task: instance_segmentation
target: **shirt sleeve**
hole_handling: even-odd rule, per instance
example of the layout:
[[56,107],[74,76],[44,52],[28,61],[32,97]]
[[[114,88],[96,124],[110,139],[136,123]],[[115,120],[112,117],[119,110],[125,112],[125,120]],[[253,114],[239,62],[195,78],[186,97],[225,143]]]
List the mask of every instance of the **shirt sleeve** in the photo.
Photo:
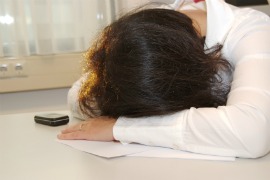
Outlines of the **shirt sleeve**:
[[96,114],[91,114],[91,117],[82,112],[79,103],[79,96],[80,90],[84,81],[88,76],[87,72],[86,74],[82,75],[72,86],[69,90],[68,92],[68,96],[67,98],[68,102],[68,106],[71,113],[71,116],[81,120],[85,120],[90,118],[93,117],[100,116],[100,110],[98,109],[97,102],[96,104],[94,100],[91,104],[92,107],[95,107],[96,110],[95,111]]
[[69,90],[67,99],[68,101],[68,106],[72,116],[78,119],[84,119],[88,118],[81,112],[79,105],[78,97],[80,88],[81,88],[82,83],[85,78],[85,76],[82,76],[80,79],[75,82]]
[[[231,89],[226,106],[221,106],[217,108],[193,108],[172,114],[168,115],[143,118],[130,118],[120,117],[115,124],[113,131],[115,139],[125,143],[134,142],[154,146],[159,146],[188,151],[196,153],[225,156],[230,156],[246,158],[255,158],[260,157],[268,153],[270,149],[270,50],[270,25],[269,18],[266,17],[250,25],[251,29],[247,31],[247,25],[242,24],[243,28],[239,27],[231,37],[226,46],[230,49],[228,53],[233,60],[234,71]],[[235,43],[234,36],[240,35],[242,30],[242,35],[240,40]]]

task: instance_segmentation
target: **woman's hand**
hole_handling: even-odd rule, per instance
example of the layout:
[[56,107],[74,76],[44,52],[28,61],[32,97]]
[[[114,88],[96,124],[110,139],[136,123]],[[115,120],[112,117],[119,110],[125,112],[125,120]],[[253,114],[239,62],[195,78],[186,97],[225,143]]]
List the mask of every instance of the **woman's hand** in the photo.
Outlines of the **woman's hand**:
[[61,132],[57,137],[62,140],[79,140],[102,141],[112,141],[114,140],[113,133],[113,127],[116,121],[116,119],[102,116],[103,117],[94,118],[77,124],[73,126],[69,127]]

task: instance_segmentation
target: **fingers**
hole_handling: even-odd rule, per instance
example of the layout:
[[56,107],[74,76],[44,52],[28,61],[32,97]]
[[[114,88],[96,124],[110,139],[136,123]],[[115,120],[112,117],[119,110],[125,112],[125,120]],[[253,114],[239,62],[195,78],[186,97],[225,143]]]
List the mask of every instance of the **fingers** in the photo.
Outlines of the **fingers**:
[[77,124],[69,127],[61,131],[62,134],[64,134],[78,131],[82,131],[84,127],[87,123],[88,122],[83,122],[78,124]]
[[82,140],[101,141],[110,141],[114,140],[113,133],[113,127],[117,119],[105,117],[101,117],[99,118],[91,119],[91,120],[79,123],[75,125],[69,127],[61,132],[57,137],[62,140]]
[[87,139],[87,133],[85,132],[85,128],[87,128],[88,122],[83,122],[78,124],[77,124],[69,127],[61,131],[61,134],[57,135],[58,139],[65,140],[72,140]]
[[82,140],[86,139],[86,135],[85,132],[81,131],[76,131],[68,133],[62,134],[64,133],[57,135],[58,139],[63,140]]

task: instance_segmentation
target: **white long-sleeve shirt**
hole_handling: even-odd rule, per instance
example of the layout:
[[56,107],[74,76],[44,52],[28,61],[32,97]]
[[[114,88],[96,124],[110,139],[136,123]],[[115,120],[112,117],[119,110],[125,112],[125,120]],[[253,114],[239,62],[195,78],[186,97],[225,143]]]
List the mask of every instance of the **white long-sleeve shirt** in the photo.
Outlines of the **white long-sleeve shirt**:
[[221,106],[217,108],[193,108],[169,115],[144,118],[128,118],[122,117],[118,119],[113,130],[114,138],[122,142],[134,142],[149,145],[166,147],[198,153],[205,154],[254,158],[262,156],[269,152],[270,148],[270,20],[268,16],[260,12],[250,9],[241,9],[231,6],[220,0],[206,0],[207,14],[207,26],[206,45],[210,47],[218,43],[223,44],[223,48],[222,52],[225,58],[229,60],[234,67],[233,78],[231,85],[231,89],[226,106]]
[[231,90],[229,94],[226,106],[221,106],[217,108],[193,108],[169,115],[148,117],[144,118],[132,118],[120,117],[117,121],[113,129],[113,133],[116,140],[126,143],[134,142],[154,146],[159,146],[204,154],[250,158],[260,157],[269,152],[270,148],[270,18],[266,15],[260,12],[250,9],[241,9],[228,5],[222,0],[206,0],[207,18],[207,25],[206,46],[210,47],[218,43],[223,44],[222,54],[234,66],[234,71],[232,75]]

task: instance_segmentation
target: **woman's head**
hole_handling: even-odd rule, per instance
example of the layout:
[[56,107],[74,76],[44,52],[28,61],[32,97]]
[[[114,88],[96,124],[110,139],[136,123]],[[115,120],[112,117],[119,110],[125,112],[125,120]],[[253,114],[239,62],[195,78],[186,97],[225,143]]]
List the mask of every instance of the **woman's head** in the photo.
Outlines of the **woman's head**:
[[187,16],[174,10],[156,9],[148,9],[129,14],[121,18],[104,29],[101,35],[88,51],[86,58],[86,71],[88,74],[87,80],[83,83],[79,100],[81,108],[86,114],[95,114],[96,110],[93,106],[94,100],[102,115],[116,117],[122,116],[135,117],[167,114],[192,107],[214,107],[225,103],[228,89],[221,88],[222,82],[217,74],[220,69],[229,69],[229,65],[226,61],[221,59],[219,52],[221,47],[217,46],[212,49],[205,52],[204,47],[204,40],[193,26],[192,20]]

